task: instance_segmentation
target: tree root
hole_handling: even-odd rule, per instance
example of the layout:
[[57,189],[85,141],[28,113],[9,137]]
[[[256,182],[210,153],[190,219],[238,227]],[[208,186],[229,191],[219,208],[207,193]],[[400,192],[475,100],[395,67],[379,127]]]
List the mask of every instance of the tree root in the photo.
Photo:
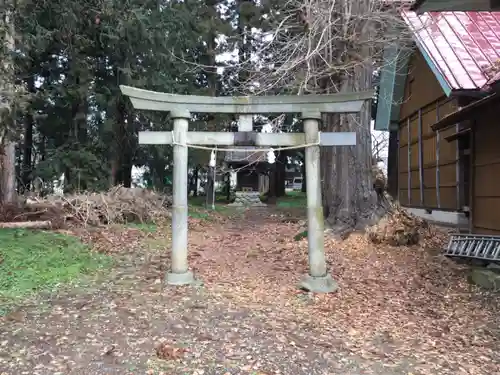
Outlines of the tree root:
[[335,216],[331,214],[326,220],[329,233],[338,238],[344,240],[353,232],[364,232],[377,223],[383,218],[395,210],[395,205],[391,202],[391,198],[385,195],[377,195],[377,201],[375,204],[369,205],[362,211],[357,211],[354,215],[345,210],[339,210]]
[[411,214],[397,204],[393,202],[389,196],[385,195],[379,198],[376,205],[360,213],[356,213],[356,217],[351,217],[342,212],[336,217],[327,219],[329,233],[341,240],[347,239],[352,232],[365,232],[372,243],[377,244],[387,244],[391,246],[409,246],[419,244],[423,242],[432,247],[443,247],[448,238],[448,233],[441,229],[433,226],[423,219],[415,216]]

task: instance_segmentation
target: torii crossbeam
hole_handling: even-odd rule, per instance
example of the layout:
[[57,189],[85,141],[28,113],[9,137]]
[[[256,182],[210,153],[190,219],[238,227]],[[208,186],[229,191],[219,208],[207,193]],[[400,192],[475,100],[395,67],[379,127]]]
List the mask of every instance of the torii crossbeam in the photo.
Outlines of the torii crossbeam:
[[[172,132],[139,132],[139,144],[173,144],[174,150],[172,231],[172,267],[166,278],[167,285],[186,285],[195,282],[193,274],[189,269],[188,260],[188,203],[187,199],[188,151],[189,145],[223,146],[306,146],[305,156],[307,188],[308,242],[309,272],[300,283],[301,288],[314,292],[332,292],[337,289],[337,285],[328,272],[324,248],[324,223],[321,193],[319,146],[356,146],[356,132],[319,133],[319,123],[322,113],[356,113],[360,111],[365,102],[373,97],[373,91],[342,94],[291,96],[225,97],[214,97],[179,95],[155,92],[127,86],[120,86],[122,93],[130,97],[133,106],[138,109],[169,111],[175,125]],[[304,133],[253,133],[253,114],[267,114],[269,113],[301,113],[304,124]],[[188,122],[192,113],[231,113],[239,115],[238,132],[188,132]]]

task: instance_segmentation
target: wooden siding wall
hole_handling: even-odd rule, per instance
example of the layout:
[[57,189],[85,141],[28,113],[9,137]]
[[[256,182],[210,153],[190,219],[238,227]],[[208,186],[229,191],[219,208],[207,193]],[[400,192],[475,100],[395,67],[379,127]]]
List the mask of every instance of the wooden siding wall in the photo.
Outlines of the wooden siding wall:
[[488,110],[483,112],[476,120],[476,124],[473,128],[473,157],[472,162],[473,166],[472,205],[472,215],[471,219],[473,232],[480,234],[500,234],[500,149],[499,145],[500,133],[500,128],[498,125],[498,119],[499,113],[498,109],[492,107]]
[[437,80],[421,54],[417,50],[409,61],[409,74],[406,81],[404,101],[401,106],[399,130],[398,195],[399,202],[405,206],[433,209],[456,210],[459,206],[457,177],[458,173],[457,162],[457,142],[447,142],[444,138],[456,132],[456,127],[437,133],[432,130],[431,126],[444,116],[453,112],[457,109],[456,100],[447,98]]

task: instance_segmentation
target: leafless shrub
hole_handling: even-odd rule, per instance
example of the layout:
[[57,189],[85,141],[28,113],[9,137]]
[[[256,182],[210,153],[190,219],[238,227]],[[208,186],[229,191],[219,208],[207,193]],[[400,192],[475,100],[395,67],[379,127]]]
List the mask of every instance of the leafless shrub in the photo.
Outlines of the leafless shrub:
[[57,223],[56,227],[60,227],[67,223],[71,223],[81,226],[99,226],[111,224],[122,224],[130,222],[153,223],[167,219],[171,217],[170,207],[172,203],[171,197],[146,189],[117,186],[112,188],[106,192],[98,193],[81,193],[65,196],[53,195],[42,198],[33,198],[23,206],[18,208],[16,214],[9,217],[3,217],[3,221],[15,221],[50,220]]
[[342,83],[359,67],[370,70],[379,69],[392,61],[383,61],[384,46],[398,45],[400,53],[392,58],[399,58],[411,49],[412,41],[411,34],[400,14],[401,10],[409,3],[404,1],[356,0],[289,0],[277,11],[273,29],[261,38],[265,42],[250,61],[239,61],[237,68],[245,73],[238,76],[247,77],[240,87],[248,93],[260,94],[274,92],[278,89],[299,94],[310,93],[338,92],[342,90]]

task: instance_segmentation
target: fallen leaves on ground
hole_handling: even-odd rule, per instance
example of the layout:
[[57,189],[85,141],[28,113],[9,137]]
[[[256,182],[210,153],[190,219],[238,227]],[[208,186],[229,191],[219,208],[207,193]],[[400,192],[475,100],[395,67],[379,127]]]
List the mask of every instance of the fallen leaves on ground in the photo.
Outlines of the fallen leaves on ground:
[[[420,246],[392,246],[385,244],[373,244],[366,235],[354,233],[343,241],[325,235],[325,251],[332,275],[340,287],[336,293],[319,295],[299,291],[296,284],[308,270],[307,239],[296,242],[293,238],[301,226],[297,220],[283,220],[282,215],[261,211],[248,211],[237,217],[220,220],[190,219],[189,246],[189,261],[195,273],[204,283],[205,287],[164,287],[162,280],[169,267],[170,227],[159,227],[156,233],[146,233],[128,228],[112,228],[89,234],[88,240],[110,253],[126,253],[130,260],[124,265],[117,265],[115,281],[97,291],[73,299],[65,296],[52,303],[49,313],[28,311],[22,322],[6,321],[0,323],[6,350],[17,356],[9,364],[34,374],[51,374],[57,371],[67,374],[102,374],[106,367],[110,373],[145,373],[151,363],[152,374],[279,374],[296,375],[329,374],[424,375],[497,374],[500,370],[499,302],[494,295],[481,292],[466,282],[466,268]],[[112,347],[111,354],[95,358],[95,354]],[[48,371],[35,367],[43,363],[47,366]],[[20,353],[30,353],[22,363]],[[0,355],[0,372],[4,363]]]
[[177,347],[169,344],[165,342],[162,342],[157,345],[156,350],[156,354],[159,359],[166,360],[177,360],[182,358],[187,351],[185,348]]
[[[364,234],[352,234],[345,242],[326,237],[326,254],[334,278],[340,285],[339,291],[333,294],[311,295],[297,292],[296,286],[301,276],[307,273],[307,240],[296,242],[293,238],[298,229],[297,225],[267,218],[263,217],[232,222],[217,231],[191,234],[192,264],[206,283],[216,290],[221,290],[239,303],[252,306],[257,309],[271,305],[280,309],[275,314],[288,314],[323,329],[326,337],[344,337],[343,347],[367,359],[396,362],[402,357],[412,357],[422,365],[421,373],[446,373],[452,367],[457,372],[466,362],[469,374],[478,373],[486,374],[485,369],[500,370],[497,363],[500,333],[496,327],[500,321],[498,303],[468,284],[466,278],[467,269],[420,246],[392,246],[385,244],[375,244]],[[446,233],[427,225],[426,230],[438,232],[445,243]]]
[[390,209],[384,217],[376,224],[371,227],[367,230],[368,237],[373,244],[384,244],[392,246],[408,246],[420,244],[425,247],[443,247],[448,239],[448,231],[431,224],[427,221],[410,213],[403,208],[396,204],[390,203]]

